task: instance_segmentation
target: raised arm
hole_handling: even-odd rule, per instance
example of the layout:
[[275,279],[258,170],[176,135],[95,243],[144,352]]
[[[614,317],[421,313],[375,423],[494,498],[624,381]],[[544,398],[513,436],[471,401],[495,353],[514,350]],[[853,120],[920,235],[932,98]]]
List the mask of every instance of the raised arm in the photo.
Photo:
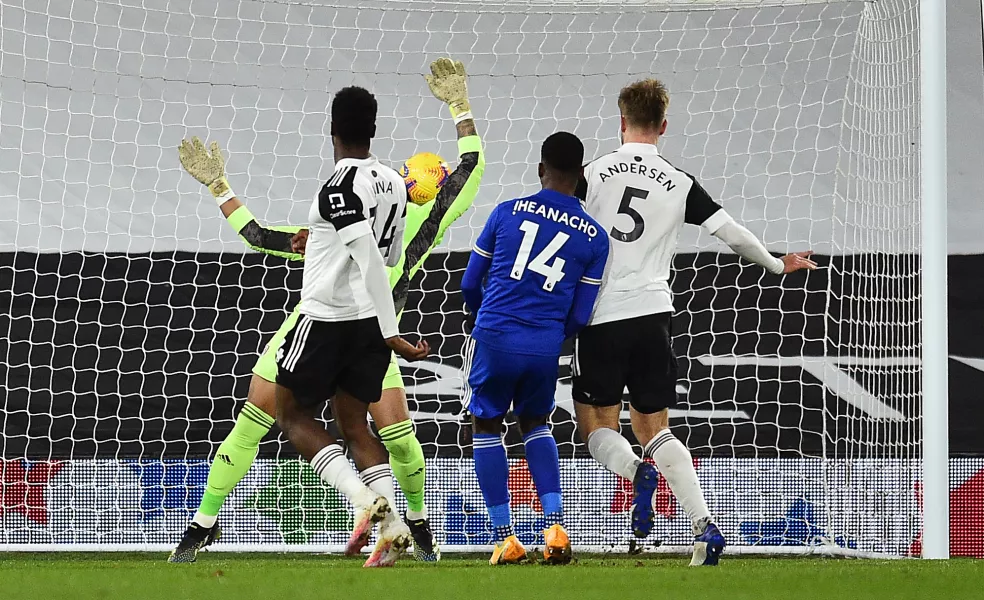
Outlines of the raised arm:
[[[394,296],[398,311],[402,311],[408,294],[410,282],[432,250],[440,244],[447,228],[471,206],[475,198],[484,167],[484,160],[480,140],[476,134],[459,138],[460,162],[438,194],[429,213],[424,213],[425,207],[409,206],[407,220],[419,219],[421,214],[426,214],[412,238],[405,244],[404,255],[392,279]],[[469,119],[470,129],[474,130],[473,121]],[[463,128],[463,123],[458,125],[459,135]]]
[[466,74],[462,63],[443,58],[435,61],[431,64],[432,75],[426,78],[434,96],[448,104],[457,128],[459,156],[458,164],[429,207],[409,206],[408,220],[423,219],[417,226],[409,225],[414,236],[405,244],[404,255],[397,271],[391,275],[394,298],[398,312],[403,310],[408,293],[410,282],[430,252],[440,244],[447,229],[470,208],[475,199],[485,166],[485,159],[481,141],[477,134],[467,95]]
[[424,76],[433,95],[447,104],[457,130],[459,153],[459,164],[436,197],[426,224],[427,228],[422,239],[430,247],[439,244],[447,228],[469,208],[473,202],[485,167],[484,155],[471,110],[467,87],[467,75],[462,61],[453,61],[449,58],[439,58],[431,64],[432,76]]
[[474,202],[485,167],[485,159],[481,140],[475,132],[475,126],[473,118],[457,124],[459,159],[459,163],[437,195],[430,213],[415,237],[421,237],[421,245],[428,241],[427,249],[438,246],[450,225],[464,214]]
[[720,205],[713,201],[707,193],[693,177],[688,174],[693,183],[686,202],[685,222],[702,226],[710,233],[724,242],[738,255],[762,267],[773,274],[791,273],[803,269],[814,270],[818,265],[808,258],[812,253],[811,251],[791,253],[779,258],[772,256],[759,239],[746,228],[735,221]]
[[303,260],[303,254],[292,250],[292,238],[304,228],[297,226],[264,226],[259,223],[248,209],[236,196],[225,177],[224,160],[218,142],[212,142],[208,151],[199,138],[194,137],[189,140],[183,140],[179,148],[179,158],[183,166],[192,176],[209,189],[230,225],[247,245],[253,250],[292,260]]

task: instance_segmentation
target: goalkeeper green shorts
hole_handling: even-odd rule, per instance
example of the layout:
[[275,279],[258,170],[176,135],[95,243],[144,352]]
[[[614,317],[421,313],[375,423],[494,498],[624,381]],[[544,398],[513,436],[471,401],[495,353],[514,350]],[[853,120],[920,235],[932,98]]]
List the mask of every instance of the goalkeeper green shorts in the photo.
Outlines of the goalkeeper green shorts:
[[398,365],[395,353],[391,353],[390,363],[383,381],[382,390],[396,389],[404,389],[404,385],[400,369]]
[[[288,333],[295,327],[299,317],[299,303],[268,343],[253,368],[253,374],[271,383],[276,383],[278,369],[277,360],[277,355]],[[390,363],[383,381],[382,389],[403,389],[404,385],[395,354],[391,353]]]
[[285,338],[290,331],[295,327],[299,317],[299,309],[300,305],[298,304],[284,322],[267,344],[264,350],[254,366],[252,372],[256,375],[269,382],[276,383],[278,369],[277,360],[277,355],[284,342]]

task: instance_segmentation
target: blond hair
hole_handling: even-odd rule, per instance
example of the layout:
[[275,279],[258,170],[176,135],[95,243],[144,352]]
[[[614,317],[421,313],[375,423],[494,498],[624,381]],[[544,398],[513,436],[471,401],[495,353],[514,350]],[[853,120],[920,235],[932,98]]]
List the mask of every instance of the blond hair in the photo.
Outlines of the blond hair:
[[622,115],[630,126],[648,129],[657,128],[661,126],[665,118],[669,102],[669,94],[665,85],[657,79],[649,78],[628,85],[621,90],[618,99],[618,105]]

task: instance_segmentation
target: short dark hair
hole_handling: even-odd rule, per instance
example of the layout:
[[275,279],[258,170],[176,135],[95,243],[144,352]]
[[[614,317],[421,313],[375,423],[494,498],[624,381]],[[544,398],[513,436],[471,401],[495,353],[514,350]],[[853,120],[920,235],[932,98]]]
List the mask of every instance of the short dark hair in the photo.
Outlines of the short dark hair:
[[546,138],[541,147],[541,162],[556,171],[574,175],[579,174],[583,164],[584,152],[583,144],[577,136],[568,132],[557,132]]
[[621,113],[630,125],[647,129],[659,129],[666,117],[666,112],[669,105],[669,94],[665,85],[657,79],[649,78],[632,83],[621,89],[618,99],[618,105]]
[[355,86],[342,88],[336,93],[331,106],[331,135],[337,137],[344,143],[348,144],[369,145],[371,139],[375,136],[377,108],[377,102],[373,94],[363,88]]

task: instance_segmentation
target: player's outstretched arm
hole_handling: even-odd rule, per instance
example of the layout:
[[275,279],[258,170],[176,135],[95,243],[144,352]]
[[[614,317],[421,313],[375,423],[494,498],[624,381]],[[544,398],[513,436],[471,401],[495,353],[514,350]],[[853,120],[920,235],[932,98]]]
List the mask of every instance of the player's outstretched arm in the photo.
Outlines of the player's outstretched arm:
[[808,257],[812,255],[812,251],[797,252],[788,254],[778,259],[771,255],[760,240],[746,228],[733,220],[723,209],[719,214],[720,224],[715,224],[716,228],[711,233],[727,244],[735,253],[752,262],[761,266],[773,274],[787,274],[803,269],[812,270],[817,268],[817,264]]
[[738,255],[764,268],[774,274],[790,273],[802,269],[814,270],[818,265],[808,258],[813,253],[810,251],[787,254],[780,259],[771,255],[760,240],[746,228],[734,220],[718,203],[714,201],[693,177],[687,174],[693,183],[686,202],[685,223],[703,226],[708,232],[724,242]]
[[403,310],[407,297],[410,282],[430,252],[440,244],[447,229],[470,208],[474,201],[485,167],[485,159],[481,141],[477,133],[467,94],[466,75],[463,63],[442,57],[431,64],[432,75],[425,77],[434,96],[448,105],[457,128],[459,156],[458,164],[438,193],[429,212],[412,205],[408,207],[408,220],[419,219],[418,215],[424,215],[422,222],[415,228],[416,232],[411,240],[405,243],[403,260],[399,275],[393,283],[393,294],[398,312]]
[[292,238],[304,228],[296,226],[262,226],[231,189],[225,176],[224,161],[218,142],[213,141],[208,150],[197,136],[190,139],[184,139],[178,149],[180,162],[187,172],[209,189],[230,225],[247,245],[253,250],[293,260],[303,260],[303,252],[296,252],[292,246]]
[[440,58],[431,64],[432,75],[425,77],[434,96],[447,104],[457,129],[459,153],[459,164],[438,194],[430,214],[437,225],[436,233],[430,240],[430,247],[439,244],[446,229],[468,209],[474,201],[485,166],[485,158],[472,114],[467,89],[467,75],[462,61],[453,61],[449,58]]

